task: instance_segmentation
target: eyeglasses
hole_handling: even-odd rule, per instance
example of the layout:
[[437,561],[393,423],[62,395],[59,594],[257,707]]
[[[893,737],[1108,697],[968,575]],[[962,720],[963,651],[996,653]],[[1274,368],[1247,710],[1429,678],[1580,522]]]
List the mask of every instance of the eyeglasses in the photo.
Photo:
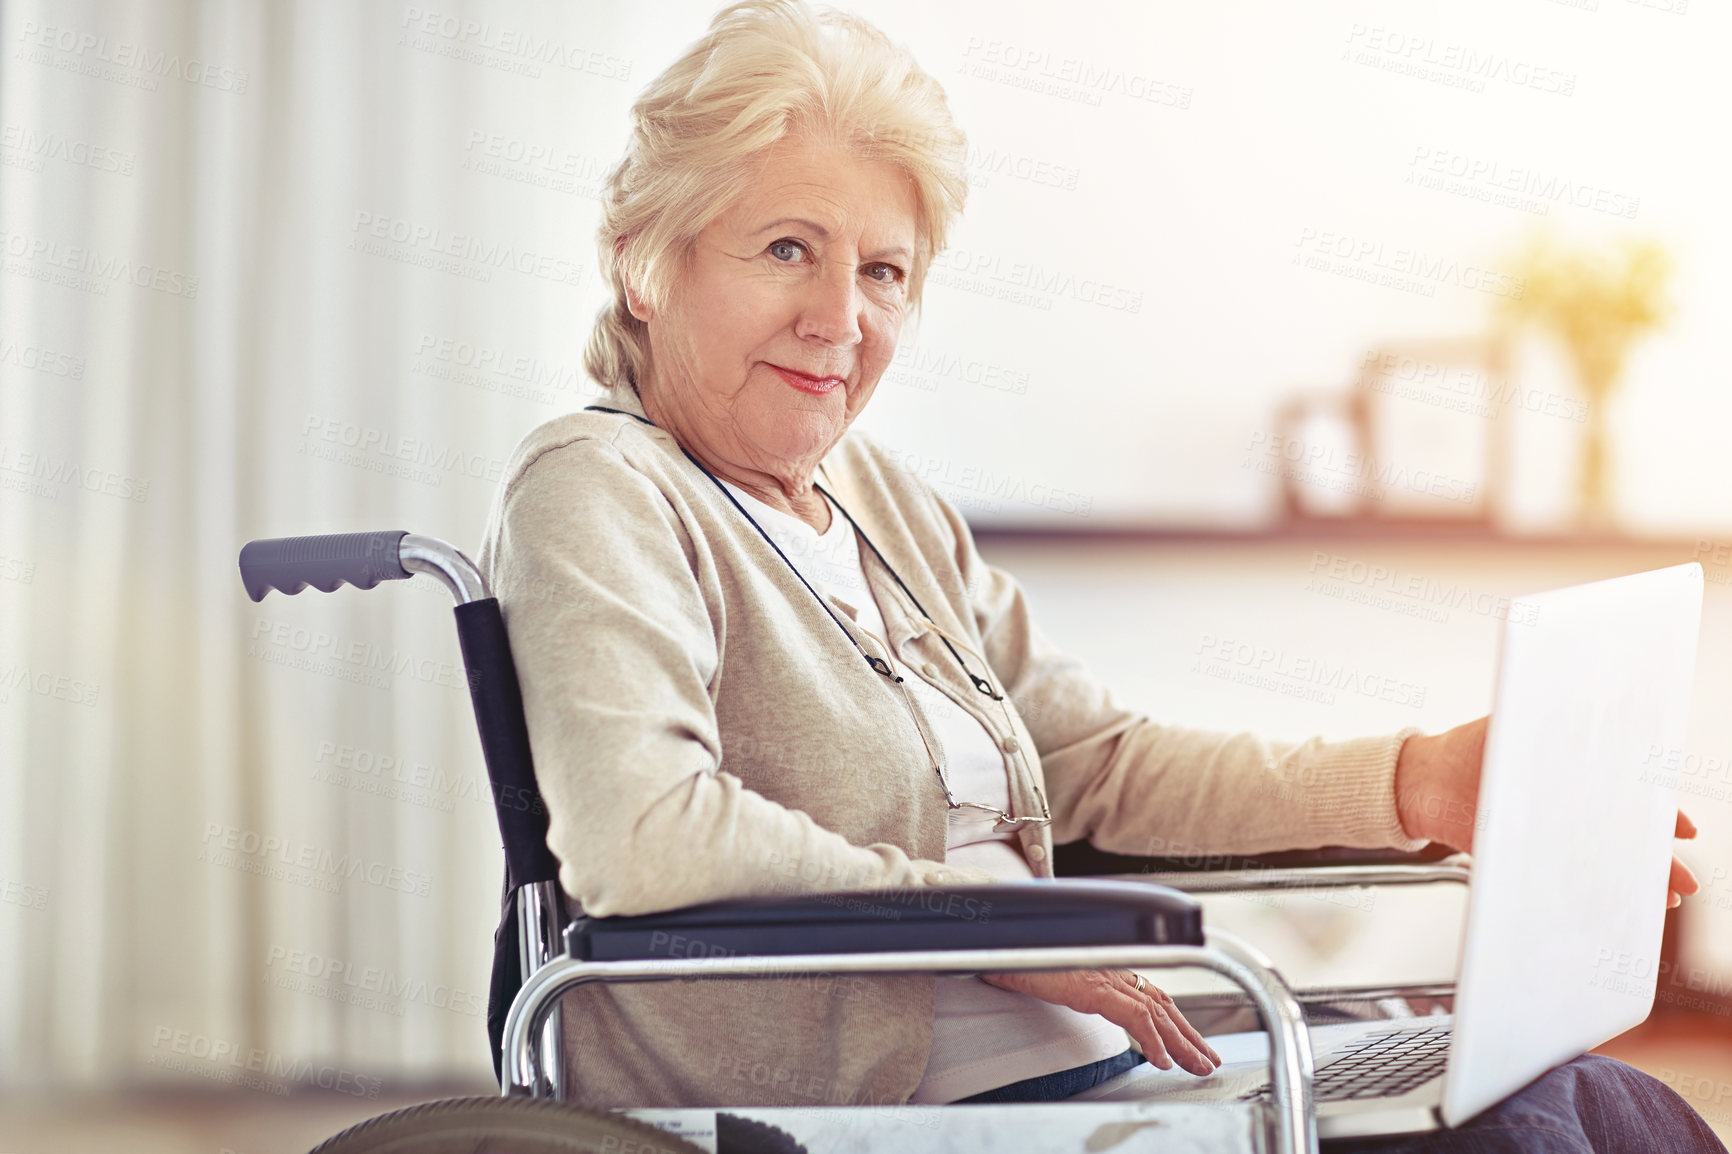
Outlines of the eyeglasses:
[[[1042,815],[1019,817],[993,806],[982,803],[957,800],[951,789],[904,677],[896,673],[891,648],[886,642],[856,622],[856,628],[879,647],[886,656],[876,659],[884,662],[888,676],[900,692],[925,747],[950,811],[975,810],[996,818],[993,828],[995,833],[1018,832],[1025,828],[1036,828],[1051,824],[1052,819],[1044,794],[1034,782],[1034,774],[1019,743],[1011,752],[1023,760],[1024,771],[1040,802]],[[990,672],[985,659],[960,639],[951,636],[928,617],[927,621],[931,628],[953,646],[957,646],[973,655]],[[1009,729],[1011,718],[1005,703],[1008,697],[985,682],[987,695],[998,704]],[[964,663],[963,668],[979,688],[984,679],[974,676]]]

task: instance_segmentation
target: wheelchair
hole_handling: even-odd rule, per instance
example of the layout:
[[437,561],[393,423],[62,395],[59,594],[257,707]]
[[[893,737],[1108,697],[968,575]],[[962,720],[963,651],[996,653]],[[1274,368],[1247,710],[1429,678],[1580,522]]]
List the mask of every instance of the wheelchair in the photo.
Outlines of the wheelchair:
[[[256,540],[244,545],[238,562],[247,595],[259,602],[272,588],[292,596],[308,586],[327,592],[427,574],[448,589],[506,861],[501,919],[496,934],[487,1021],[501,1097],[447,1100],[393,1112],[354,1126],[319,1146],[314,1154],[511,1150],[513,1154],[747,1152],[1016,1149],[1061,1151],[1158,1149],[1285,1154],[1318,1151],[1307,1021],[1352,1005],[1387,1007],[1391,998],[1451,999],[1453,984],[1292,990],[1261,951],[1220,930],[1205,931],[1199,894],[1468,881],[1466,860],[1436,846],[1416,853],[1330,849],[1204,861],[1120,856],[1079,843],[1055,848],[1056,879],[908,893],[891,890],[734,899],[648,915],[596,918],[568,908],[546,840],[548,817],[537,790],[521,693],[500,608],[475,565],[447,541],[395,530]],[[1228,1103],[1084,1102],[1019,1105],[738,1107],[596,1111],[562,1101],[584,1071],[568,1069],[557,1011],[561,995],[583,983],[866,974],[965,975],[999,971],[1179,967],[1209,969],[1243,993],[1177,999],[1187,1017],[1209,1010],[1259,1019],[1269,1038],[1269,1099]],[[949,896],[992,902],[990,920],[963,921],[944,912]],[[705,942],[704,957],[680,956],[675,942]]]

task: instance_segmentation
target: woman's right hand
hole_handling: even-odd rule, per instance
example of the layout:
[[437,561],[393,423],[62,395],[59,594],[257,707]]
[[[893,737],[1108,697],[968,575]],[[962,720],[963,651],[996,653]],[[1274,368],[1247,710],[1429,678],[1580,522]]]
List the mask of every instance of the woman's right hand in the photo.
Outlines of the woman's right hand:
[[1222,1061],[1194,1027],[1183,1018],[1170,995],[1145,980],[1141,992],[1137,988],[1137,974],[1126,970],[1081,970],[1060,972],[1006,972],[980,975],[989,984],[1083,1012],[1097,1014],[1125,1029],[1137,1043],[1147,1060],[1163,1070],[1172,1068],[1175,1057],[1180,1068],[1199,1076],[1211,1074]]

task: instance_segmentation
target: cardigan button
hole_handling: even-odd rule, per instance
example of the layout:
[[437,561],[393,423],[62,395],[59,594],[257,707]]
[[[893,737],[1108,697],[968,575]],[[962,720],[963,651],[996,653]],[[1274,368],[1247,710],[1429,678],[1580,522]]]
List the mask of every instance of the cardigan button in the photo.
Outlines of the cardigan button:
[[1020,744],[1015,737],[1005,737],[1001,743],[1001,747],[1005,753],[1016,753],[1020,748]]
[[1046,853],[1043,845],[1037,843],[1027,848],[1027,854],[1030,860],[1034,862],[1039,862],[1045,859]]
[[925,675],[930,678],[935,677],[938,673],[938,667],[933,662],[927,662],[922,666],[922,670]]

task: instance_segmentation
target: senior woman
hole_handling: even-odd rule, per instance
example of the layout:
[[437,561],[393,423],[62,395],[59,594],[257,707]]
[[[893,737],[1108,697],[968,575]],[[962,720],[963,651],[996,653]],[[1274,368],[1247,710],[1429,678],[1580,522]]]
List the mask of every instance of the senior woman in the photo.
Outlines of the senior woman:
[[[1433,838],[1464,847],[1471,833],[1428,816],[1472,813],[1485,722],[1443,733],[1290,744],[1162,726],[1121,707],[1040,635],[1016,582],[981,559],[961,516],[850,426],[871,398],[965,195],[964,144],[938,84],[870,25],[848,16],[766,1],[732,7],[638,99],[629,151],[607,186],[599,246],[613,301],[597,320],[586,364],[609,398],[533,430],[512,457],[481,557],[504,608],[563,887],[591,915],[625,915],[779,891],[911,887],[1051,876],[1052,844],[1079,838],[1128,854],[1174,844],[1236,854],[1307,845],[1417,848]],[[1129,971],[948,978],[791,979],[580,988],[565,999],[565,1039],[580,1077],[573,1096],[598,1105],[844,1104],[1059,1099],[1143,1060],[1206,1075],[1219,1058],[1162,991]],[[1674,1094],[1613,1063],[1564,1076],[1614,1098],[1628,1081],[1685,1133],[1709,1134]]]

